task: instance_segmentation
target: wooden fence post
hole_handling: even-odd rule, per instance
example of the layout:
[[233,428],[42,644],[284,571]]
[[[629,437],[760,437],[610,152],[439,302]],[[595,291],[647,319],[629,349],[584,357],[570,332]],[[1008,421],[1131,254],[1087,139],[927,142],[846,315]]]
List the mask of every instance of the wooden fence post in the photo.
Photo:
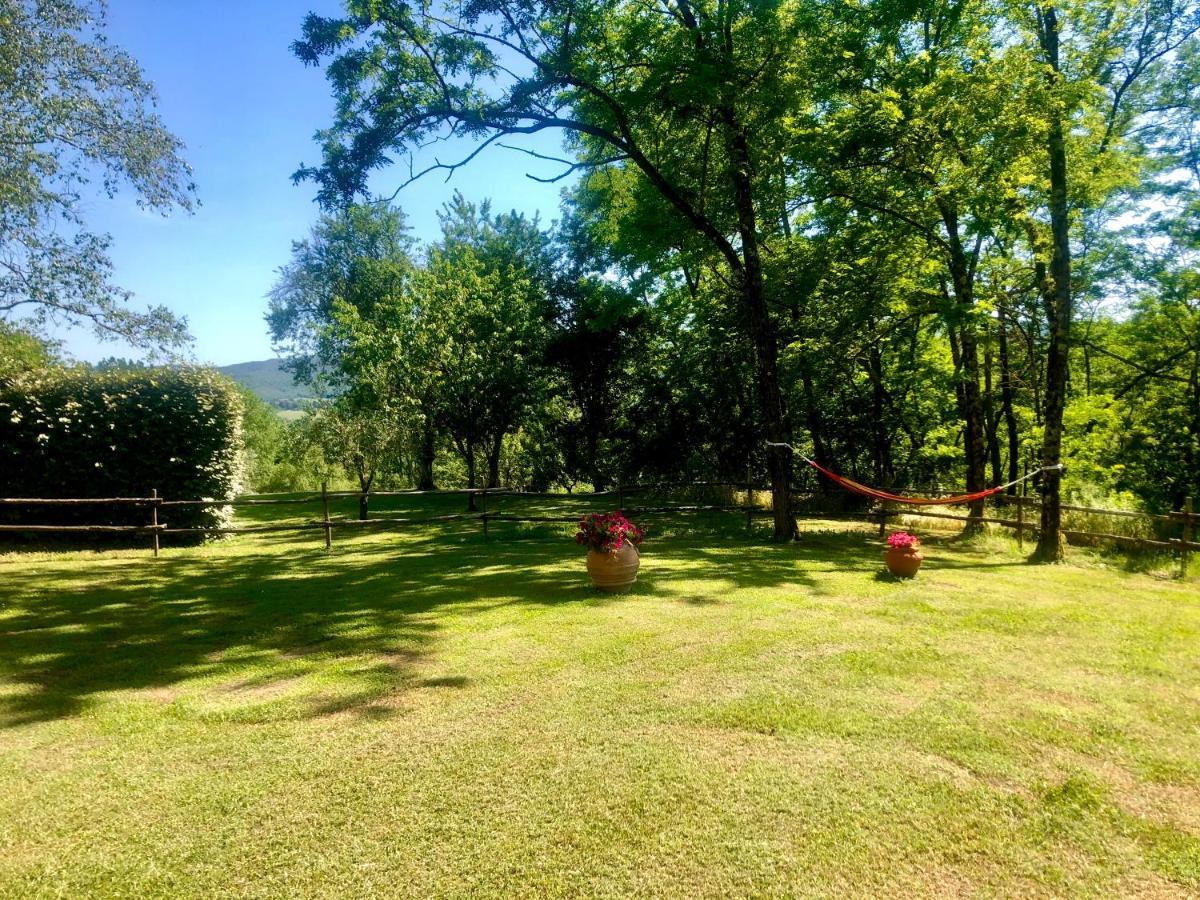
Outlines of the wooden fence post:
[[481,495],[482,524],[484,537],[487,539],[489,535],[487,504],[487,492],[485,488]]
[[1024,543],[1024,498],[1019,494],[1012,498],[1016,504],[1017,522],[1017,541],[1019,549],[1023,549]]
[[1183,510],[1185,515],[1183,522],[1183,530],[1182,537],[1184,544],[1180,549],[1180,578],[1187,577],[1189,563],[1190,551],[1186,544],[1192,542],[1194,537],[1193,519],[1194,509],[1193,497],[1185,498]]
[[158,514],[159,500],[157,488],[151,491],[152,501],[151,523],[153,528],[152,537],[153,556],[158,559],[160,548],[160,541],[158,527]]
[[322,480],[322,503],[325,549],[327,550],[331,549],[331,533],[332,531],[330,521],[327,481]]
[[888,509],[886,501],[881,501],[879,505],[879,512],[878,537],[881,539],[885,537],[887,528],[888,516]]

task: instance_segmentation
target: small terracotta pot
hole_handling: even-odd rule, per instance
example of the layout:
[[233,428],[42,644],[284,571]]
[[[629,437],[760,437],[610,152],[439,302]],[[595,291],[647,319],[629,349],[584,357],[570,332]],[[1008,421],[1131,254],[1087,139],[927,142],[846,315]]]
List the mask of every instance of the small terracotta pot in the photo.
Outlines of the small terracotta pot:
[[897,577],[910,578],[915,576],[924,558],[918,549],[910,547],[900,547],[887,549],[884,554],[886,564],[889,571]]
[[627,541],[620,550],[605,553],[593,551],[587,552],[587,569],[595,587],[608,592],[619,593],[627,591],[635,583],[640,563],[640,555],[635,545]]

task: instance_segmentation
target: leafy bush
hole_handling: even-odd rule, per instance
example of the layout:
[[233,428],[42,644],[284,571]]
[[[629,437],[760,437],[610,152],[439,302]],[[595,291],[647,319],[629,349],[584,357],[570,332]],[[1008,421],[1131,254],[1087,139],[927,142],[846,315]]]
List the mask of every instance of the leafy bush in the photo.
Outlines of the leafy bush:
[[242,434],[244,453],[244,469],[243,488],[251,492],[289,491],[303,489],[296,482],[295,473],[285,460],[288,426],[279,416],[276,409],[249,389],[239,384],[234,385],[243,403]]
[[59,347],[56,343],[40,336],[0,320],[0,378],[10,378],[32,369],[48,367],[57,363]]
[[[1117,535],[1123,537],[1145,539],[1160,539],[1178,537],[1178,533],[1170,533],[1173,527],[1165,524],[1161,530],[1156,523],[1147,519],[1082,512],[1078,510],[1065,510],[1063,514],[1063,529],[1073,531]],[[1065,490],[1064,503],[1088,508],[1129,512],[1146,512],[1145,505],[1132,493],[1115,490],[1106,484],[1074,479]],[[1105,542],[1099,540],[1078,537],[1070,539],[1072,544],[1097,545]]]
[[[241,426],[243,403],[233,384],[213,371],[198,369],[156,369],[100,371],[74,368],[42,370],[0,380],[0,495],[14,497],[71,498],[110,497],[148,497],[154,488],[167,500],[230,499],[241,486],[243,463]],[[4,507],[7,520],[33,524],[147,524],[148,510],[127,505],[95,506],[74,507]],[[174,527],[217,527],[227,519],[228,508],[166,508],[159,518]]]

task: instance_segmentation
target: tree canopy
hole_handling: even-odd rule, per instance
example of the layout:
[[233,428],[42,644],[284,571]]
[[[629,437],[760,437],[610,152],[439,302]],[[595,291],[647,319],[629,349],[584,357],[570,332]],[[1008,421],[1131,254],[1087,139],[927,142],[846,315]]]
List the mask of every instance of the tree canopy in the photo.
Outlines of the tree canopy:
[[146,348],[176,348],[187,341],[186,324],[162,305],[139,312],[128,304],[130,295],[113,282],[109,237],[87,228],[86,200],[96,193],[113,197],[121,188],[131,189],[139,206],[162,214],[176,208],[191,210],[195,201],[190,169],[182,157],[183,144],[168,131],[155,111],[156,94],[134,59],[105,39],[105,5],[91,0],[0,0],[0,196],[0,317],[37,329],[53,323],[87,324],[102,338],[116,337]]
[[[1079,461],[1080,475],[1118,489],[1130,467],[1114,459],[1151,435],[1170,441],[1187,475],[1160,473],[1174,487],[1139,485],[1141,496],[1178,504],[1195,469],[1197,439],[1194,326],[1197,90],[1196,4],[1086,0],[1049,4],[979,0],[925,0],[916,4],[665,0],[658,4],[479,1],[457,8],[348,0],[344,17],[309,16],[294,51],[306,64],[325,65],[338,106],[334,122],[318,134],[323,160],[296,172],[330,208],[367,196],[371,173],[399,164],[396,189],[436,170],[448,174],[514,137],[556,128],[564,137],[563,157],[528,152],[539,180],[571,180],[551,262],[537,241],[516,251],[530,271],[550,270],[552,327],[543,368],[567,388],[570,409],[558,409],[558,455],[595,484],[650,468],[720,472],[765,469],[774,493],[777,538],[791,535],[791,459],[763,443],[793,441],[820,462],[890,486],[958,472],[971,491],[1043,465],[1042,559],[1060,555],[1061,463]],[[418,164],[429,146],[448,137],[472,137],[475,147],[461,157]],[[1154,389],[1157,412],[1145,417],[1128,398]],[[466,277],[430,266],[442,288]]]

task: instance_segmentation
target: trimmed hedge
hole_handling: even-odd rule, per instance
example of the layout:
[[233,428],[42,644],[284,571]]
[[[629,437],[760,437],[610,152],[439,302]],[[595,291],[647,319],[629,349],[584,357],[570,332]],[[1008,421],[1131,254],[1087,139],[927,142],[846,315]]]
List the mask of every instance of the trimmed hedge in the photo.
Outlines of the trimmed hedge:
[[[0,496],[42,498],[148,497],[154,488],[165,500],[230,499],[240,488],[242,469],[242,401],[231,381],[208,369],[181,368],[105,371],[73,368],[43,370],[0,381]],[[0,507],[4,521],[28,524],[148,524],[150,511],[146,507],[90,505],[76,508],[21,506]],[[181,508],[163,509],[159,519],[172,527],[217,527],[228,519],[229,508]]]

